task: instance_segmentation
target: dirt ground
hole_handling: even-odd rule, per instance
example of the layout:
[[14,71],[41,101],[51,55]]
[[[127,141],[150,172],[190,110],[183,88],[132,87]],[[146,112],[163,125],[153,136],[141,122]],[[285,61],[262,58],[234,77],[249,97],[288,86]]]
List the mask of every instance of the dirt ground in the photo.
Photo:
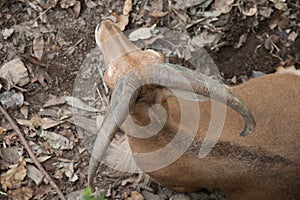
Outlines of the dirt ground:
[[[273,73],[278,66],[288,67],[293,65],[300,70],[300,37],[298,36],[300,28],[300,5],[299,0],[276,1],[260,0],[249,0],[235,1],[225,10],[214,1],[204,1],[207,5],[199,4],[189,7],[185,4],[192,1],[178,1],[186,6],[176,6],[176,1],[155,0],[139,1],[134,0],[129,17],[129,22],[125,30],[129,30],[155,25],[177,31],[194,39],[195,43],[204,42],[198,38],[204,32],[208,32],[213,40],[208,44],[202,44],[217,66],[226,85],[235,85],[246,81],[258,72],[267,73]],[[0,0],[0,7],[0,61],[0,67],[15,58],[19,57],[25,65],[29,72],[30,81],[24,86],[15,87],[14,90],[22,92],[25,101],[22,107],[27,109],[14,108],[8,109],[10,115],[14,118],[31,119],[35,116],[40,116],[45,103],[54,96],[60,97],[73,95],[75,80],[79,70],[87,56],[96,46],[94,35],[95,27],[103,16],[107,16],[112,12],[122,14],[124,1],[58,0],[12,0]],[[40,156],[52,156],[46,161],[41,163],[54,179],[65,195],[86,188],[88,163],[90,155],[88,151],[82,150],[85,148],[74,124],[65,120],[63,124],[50,128],[50,131],[62,133],[74,143],[73,147],[67,150],[54,149],[41,137],[37,136],[41,128],[30,129],[27,125],[18,123],[20,128],[26,133],[26,139],[33,142],[41,151],[33,149]],[[53,199],[58,198],[50,186],[43,183],[36,184],[32,179],[26,177],[21,181],[10,186],[0,186],[0,199],[16,199],[16,194],[12,191],[22,188],[32,188],[24,191],[30,198],[23,197],[19,199]],[[111,194],[107,195],[111,199],[128,199],[133,190],[146,196],[147,190],[131,184],[113,184],[119,181],[113,178],[108,178],[102,175],[97,186],[103,186],[103,192],[107,193],[108,187]],[[22,145],[8,124],[0,113],[0,149],[15,147],[22,149]],[[167,199],[178,194],[154,183],[149,184],[151,194],[157,195],[161,194],[160,199]],[[186,199],[226,199],[221,192],[204,190],[194,197],[190,196]],[[18,159],[12,162],[6,160],[0,152],[0,175],[5,174],[13,163],[18,163]],[[57,166],[62,162],[73,163],[72,173],[77,175],[75,182],[65,175],[64,167]],[[211,17],[204,16],[203,11],[212,15],[213,10],[221,10],[222,14]],[[185,61],[170,58],[170,60],[178,64]],[[23,149],[22,157],[28,158],[28,153]],[[5,87],[0,88],[0,94],[7,90]],[[26,118],[23,110],[28,110]],[[0,78],[3,87],[5,85]],[[176,199],[185,199],[180,197]]]

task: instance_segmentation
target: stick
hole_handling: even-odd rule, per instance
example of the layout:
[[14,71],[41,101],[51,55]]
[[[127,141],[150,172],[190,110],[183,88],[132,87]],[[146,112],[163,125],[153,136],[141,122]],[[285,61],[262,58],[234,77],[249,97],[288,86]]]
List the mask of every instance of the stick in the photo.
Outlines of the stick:
[[62,192],[43,167],[37,159],[27,142],[22,133],[14,121],[9,115],[4,108],[3,108],[0,103],[0,110],[1,112],[12,126],[14,130],[17,134],[29,155],[32,160],[37,167],[41,172],[47,179],[55,190],[59,196],[62,200],[66,200]]

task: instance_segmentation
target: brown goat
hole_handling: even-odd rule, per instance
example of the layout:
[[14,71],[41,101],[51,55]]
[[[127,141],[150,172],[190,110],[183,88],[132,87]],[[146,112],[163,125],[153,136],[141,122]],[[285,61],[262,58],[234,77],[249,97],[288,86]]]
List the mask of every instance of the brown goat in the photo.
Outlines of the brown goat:
[[[102,49],[107,70],[105,77],[105,81],[111,88],[115,88],[112,98],[112,103],[102,124],[94,148],[90,162],[89,175],[89,185],[93,188],[93,180],[96,170],[117,130],[127,117],[129,105],[130,115],[135,123],[140,126],[146,126],[154,119],[149,113],[149,109],[156,104],[162,105],[166,112],[166,122],[158,134],[145,138],[131,135],[134,130],[130,128],[131,124],[126,119],[125,128],[128,137],[128,141],[136,163],[139,168],[160,184],[175,190],[183,192],[199,190],[203,188],[217,188],[223,190],[230,199],[237,200],[250,200],[259,199],[266,200],[299,199],[300,177],[299,168],[300,156],[297,152],[300,148],[299,138],[300,120],[300,76],[292,73],[280,74],[272,74],[253,79],[243,84],[225,90],[227,98],[223,99],[217,83],[207,78],[202,79],[181,68],[167,64],[154,64],[164,60],[160,54],[152,51],[142,51],[138,49],[122,35],[120,30],[111,20],[105,20],[100,27],[96,27],[96,41]],[[225,122],[219,140],[208,154],[201,159],[198,154],[200,148],[203,144],[212,119],[213,104],[220,108],[225,103],[230,107],[226,111]],[[183,82],[175,76],[170,68],[180,70],[189,81],[196,93],[207,97],[211,96],[215,100],[200,102],[196,102],[196,106],[200,112],[200,118],[195,110],[195,101],[177,97],[169,88],[192,91],[188,88],[182,86]],[[152,159],[142,156],[159,150],[172,143],[169,153]],[[188,142],[188,148],[167,165],[156,169],[151,167],[159,164],[165,160],[172,160],[173,153],[177,153]],[[166,88],[154,85],[147,85],[137,89],[144,84],[151,83],[148,76],[169,87]],[[198,85],[203,81],[213,85],[207,94],[208,89]],[[245,137],[238,136],[243,126],[243,119],[245,123],[242,135],[254,131]],[[194,138],[190,128],[195,126],[199,127]],[[182,124],[182,115],[186,115],[190,119]],[[112,41],[116,46],[112,56],[111,45]],[[157,116],[156,120],[158,124],[162,116]],[[141,136],[142,132],[137,131],[136,135]],[[177,138],[177,132],[184,133]],[[252,113],[256,122],[256,127],[253,131],[255,124]],[[167,73],[162,72],[159,68],[163,69]],[[142,70],[134,70],[138,67]],[[132,71],[134,76],[129,75]],[[189,144],[189,139],[193,139]]]

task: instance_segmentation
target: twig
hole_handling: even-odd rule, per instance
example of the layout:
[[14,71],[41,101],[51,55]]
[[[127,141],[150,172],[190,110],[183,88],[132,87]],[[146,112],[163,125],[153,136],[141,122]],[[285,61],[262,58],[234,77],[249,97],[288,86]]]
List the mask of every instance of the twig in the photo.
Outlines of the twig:
[[61,56],[65,56],[66,55],[73,50],[74,50],[77,45],[85,39],[83,38],[79,39],[73,46],[69,47],[69,49]]
[[3,108],[0,103],[0,110],[1,112],[12,126],[14,130],[18,135],[18,136],[25,148],[29,155],[31,159],[44,176],[45,176],[57,193],[62,200],[66,200],[62,192],[43,167],[37,159],[27,142],[22,133],[14,121],[9,115],[4,108]]

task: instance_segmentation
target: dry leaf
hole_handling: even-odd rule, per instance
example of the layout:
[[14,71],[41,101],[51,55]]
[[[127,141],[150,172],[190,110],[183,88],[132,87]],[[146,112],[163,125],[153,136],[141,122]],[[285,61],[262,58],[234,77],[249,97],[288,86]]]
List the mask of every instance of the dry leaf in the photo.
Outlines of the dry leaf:
[[[163,0],[152,0],[150,3],[152,11],[153,10],[163,11]],[[178,4],[178,1],[177,2]]]
[[19,160],[19,164],[18,165],[14,165],[13,168],[9,169],[6,173],[1,174],[0,179],[2,187],[5,190],[3,191],[7,191],[8,188],[12,188],[14,187],[24,179],[26,175],[26,163],[23,158],[22,156]]
[[279,22],[282,12],[278,11],[276,11],[272,16],[268,24],[270,29],[272,30],[276,28],[278,26]]
[[46,130],[53,127],[60,125],[60,124],[64,122],[60,121],[57,121],[50,118],[43,118],[42,121],[41,126],[43,130]]
[[14,133],[5,136],[4,138],[5,144],[10,145],[11,145],[17,141],[19,141],[19,138],[17,133],[13,132]]
[[150,16],[160,18],[158,17],[163,17],[167,15],[168,13],[168,11],[164,12],[157,10],[152,10],[154,11],[150,11],[149,14]]
[[78,1],[73,8],[74,14],[73,14],[76,18],[79,17],[81,9],[81,3],[82,2]]
[[123,11],[123,15],[126,15],[124,16],[129,15],[130,11],[131,13],[132,7],[132,0],[126,0],[124,4]]
[[29,164],[28,166],[27,164],[27,176],[31,179],[37,184],[35,185],[40,185],[42,183],[44,176],[35,166]]
[[59,97],[53,96],[51,95],[49,100],[45,102],[46,103],[42,106],[45,108],[47,107],[61,105],[66,103],[65,97]]
[[34,56],[40,60],[41,60],[42,57],[44,52],[44,40],[43,36],[38,36],[34,38],[33,43],[33,50]]
[[24,64],[20,59],[21,58],[17,58],[6,63],[0,68],[0,78],[2,78],[15,85],[23,86],[27,84],[29,81],[29,79],[27,69]]
[[207,31],[205,31],[200,34],[193,37],[191,41],[191,45],[192,45],[196,47],[205,47],[205,46],[209,47],[213,47],[217,45],[221,38],[221,34],[217,33],[210,33]]
[[216,10],[220,11],[222,13],[229,13],[231,11],[234,1],[235,0],[215,0],[214,6]]
[[197,6],[200,5],[198,6],[203,7],[205,8],[211,4],[212,0],[177,0],[176,3],[176,4],[179,8],[184,9],[191,7]]
[[70,182],[76,182],[74,181],[78,180],[78,176],[74,173],[74,160],[72,160],[68,165],[64,167],[65,168],[60,171],[63,171],[66,176],[68,177]]
[[257,12],[257,6],[258,5],[254,4],[251,6],[248,2],[248,4],[238,6],[239,10],[244,14],[242,15],[248,16],[252,16],[256,14]]
[[65,9],[75,6],[77,4],[77,0],[61,0],[60,4],[61,8]]
[[274,10],[270,7],[259,7],[259,14],[264,17],[266,18],[270,18],[271,15],[273,11]]
[[6,129],[0,126],[0,135],[4,133],[5,131],[6,133]]
[[271,0],[271,2],[273,2],[275,6],[275,8],[279,10],[286,11],[288,8],[286,3],[283,3],[287,0]]
[[69,149],[73,149],[74,145],[74,143],[67,138],[63,136],[53,132],[46,131],[42,131],[39,136],[45,138],[51,147],[55,149],[65,150]]
[[58,1],[59,0],[47,0],[47,3],[46,0],[36,0],[40,5],[43,9],[47,9],[51,7],[52,8],[54,8],[56,5]]
[[27,119],[28,118],[29,108],[28,106],[22,106],[20,110],[25,119]]
[[45,81],[49,82],[48,83],[52,82],[52,79],[48,73],[42,68],[38,66],[36,66],[34,73],[34,79],[35,77],[38,81],[44,88],[46,91],[49,88],[47,83]]
[[20,156],[21,155],[22,155],[23,150],[22,148],[14,147],[8,147],[6,148],[0,148],[0,157],[7,162],[11,163],[15,163],[19,160]]
[[172,11],[177,15],[179,19],[185,23],[189,23],[191,20],[189,16],[188,17],[187,13],[183,12],[183,11],[176,8],[173,8]]
[[289,40],[291,41],[295,41],[298,36],[298,33],[294,31],[290,33],[288,37]]
[[246,42],[247,38],[247,35],[249,34],[245,33],[240,36],[238,44],[233,48],[240,48],[242,46],[244,46],[242,45]]
[[143,27],[141,28],[140,28],[130,33],[128,37],[130,41],[134,41],[148,39],[152,36],[151,29],[152,31],[153,27]]
[[97,6],[97,4],[91,0],[85,0],[85,3],[88,8],[93,8]]
[[41,185],[38,187],[37,188],[35,192],[35,194],[33,198],[33,199],[37,200],[35,199],[44,199],[46,198],[42,198],[45,196],[51,194],[52,191],[54,190],[50,184],[46,185]]
[[9,196],[13,196],[11,197],[15,200],[28,200],[32,198],[33,194],[33,190],[29,187],[26,186],[26,187],[19,188],[14,190],[10,190],[8,193]]
[[37,128],[41,126],[42,126],[43,122],[43,120],[40,116],[36,115],[34,115],[30,120],[18,118],[16,118],[17,123],[21,125],[27,126],[30,130],[34,130],[35,132],[36,128]]
[[2,29],[2,34],[4,39],[6,40],[7,39],[14,33],[14,29],[12,28],[8,29],[6,27],[3,31]]
[[65,99],[67,104],[73,107],[83,110],[91,112],[99,112],[101,111],[97,109],[90,106],[86,104],[82,101],[79,99],[75,97],[70,96],[66,96]]

